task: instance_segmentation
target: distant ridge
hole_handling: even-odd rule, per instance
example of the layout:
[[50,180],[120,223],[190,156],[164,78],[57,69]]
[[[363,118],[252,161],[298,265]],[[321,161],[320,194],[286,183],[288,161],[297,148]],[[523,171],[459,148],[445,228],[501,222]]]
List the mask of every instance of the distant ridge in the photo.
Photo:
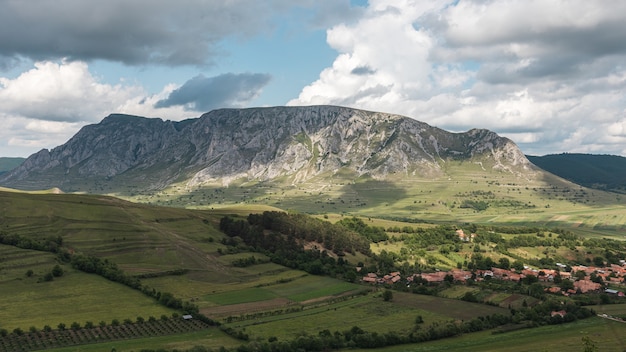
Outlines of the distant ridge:
[[537,166],[549,172],[578,184],[588,187],[622,193],[626,193],[626,158],[621,156],[609,155],[602,155],[571,153],[564,153],[541,156],[526,156],[530,161]]
[[0,157],[0,175],[13,169],[17,167],[23,163],[26,159],[27,158],[13,157]]

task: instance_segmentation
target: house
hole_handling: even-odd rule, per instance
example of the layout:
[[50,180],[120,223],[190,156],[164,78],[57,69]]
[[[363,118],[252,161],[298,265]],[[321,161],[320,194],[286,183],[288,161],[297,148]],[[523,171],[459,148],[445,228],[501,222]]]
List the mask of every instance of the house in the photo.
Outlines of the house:
[[465,234],[463,230],[461,229],[459,229],[455,231],[460,240],[464,242],[473,242],[474,238],[475,240],[476,235],[475,233],[471,233],[470,235]]
[[574,281],[574,287],[579,290],[580,290],[581,293],[585,293],[598,290],[601,288],[601,284],[593,282],[593,281],[585,279],[585,280]]
[[551,293],[555,294],[561,292],[561,289],[558,287],[548,287],[550,288],[546,288],[545,291]]
[[551,313],[551,317],[557,316],[558,315],[562,317],[563,317],[568,313],[564,310],[559,310],[561,311],[552,311]]
[[184,315],[181,317],[185,320],[191,320],[193,318],[192,315],[190,315],[186,314],[188,315]]
[[371,283],[373,283],[371,284],[376,283],[377,279],[372,277],[366,276],[365,275],[362,279],[363,282]]

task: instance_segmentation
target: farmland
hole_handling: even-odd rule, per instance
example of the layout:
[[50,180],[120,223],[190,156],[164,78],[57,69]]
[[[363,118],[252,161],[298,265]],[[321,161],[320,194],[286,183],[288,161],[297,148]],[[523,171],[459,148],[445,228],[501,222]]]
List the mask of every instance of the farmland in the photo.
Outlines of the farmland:
[[[424,270],[446,270],[471,264],[475,253],[498,260],[592,259],[609,254],[586,245],[582,238],[602,238],[599,233],[575,232],[570,236],[581,236],[574,245],[510,247],[503,253],[497,245],[520,236],[502,232],[500,240],[489,234],[491,223],[476,224],[476,231],[487,236],[478,243],[462,243],[447,228],[467,227],[467,223],[446,225],[430,221],[410,222],[389,218],[361,217],[367,225],[383,227],[391,239],[371,244],[372,254],[347,252],[330,260],[322,256],[326,243],[316,242],[313,246],[322,250],[303,262],[292,262],[289,267],[276,262],[271,252],[246,244],[244,235],[232,236],[219,230],[221,220],[226,214],[236,221],[245,219],[250,212],[273,209],[249,205],[204,210],[149,206],[102,196],[12,193],[0,193],[0,227],[13,243],[0,245],[0,294],[7,298],[0,303],[0,328],[8,335],[2,339],[11,347],[19,336],[71,333],[88,338],[92,323],[94,328],[141,324],[187,313],[184,308],[167,306],[163,297],[172,297],[222,326],[174,332],[141,333],[136,328],[131,335],[114,337],[107,341],[66,339],[81,347],[44,346],[55,351],[92,351],[115,348],[119,351],[143,348],[190,349],[195,346],[214,348],[271,343],[276,346],[300,342],[305,335],[314,343],[312,336],[341,336],[344,346],[357,346],[384,341],[423,341],[450,336],[461,336],[434,342],[423,342],[419,346],[436,346],[449,343],[453,351],[457,343],[471,337],[485,341],[464,346],[481,350],[491,339],[489,324],[480,333],[468,324],[493,319],[511,320],[510,309],[523,310],[542,302],[526,292],[498,291],[498,285],[484,286],[445,285],[440,287],[397,285],[364,285],[348,275],[361,261],[365,270],[380,270],[382,275],[392,269],[404,271],[402,276]],[[123,273],[124,283],[78,269],[69,259],[79,255],[88,258],[99,258]],[[560,325],[513,331],[493,336],[522,339],[529,334],[538,338],[551,329],[587,326],[592,332],[607,321],[593,318]],[[564,241],[570,237],[542,228],[541,233],[520,231],[520,235],[539,241]],[[447,240],[422,247],[415,244],[439,233]],[[348,214],[318,214],[322,221],[338,222]],[[618,346],[621,340],[605,337],[597,346]],[[604,305],[617,314],[623,314],[623,305]],[[459,300],[470,292],[480,301],[472,302]],[[45,345],[33,336],[31,350]],[[64,273],[47,280],[57,265]],[[393,289],[393,299],[385,300],[384,292]],[[618,238],[619,230],[606,234],[610,238]],[[619,331],[622,325],[610,325],[611,329]],[[333,273],[321,276],[310,271]],[[582,346],[580,338],[571,346]],[[389,268],[385,259],[393,258]],[[402,348],[419,348],[409,344]]]

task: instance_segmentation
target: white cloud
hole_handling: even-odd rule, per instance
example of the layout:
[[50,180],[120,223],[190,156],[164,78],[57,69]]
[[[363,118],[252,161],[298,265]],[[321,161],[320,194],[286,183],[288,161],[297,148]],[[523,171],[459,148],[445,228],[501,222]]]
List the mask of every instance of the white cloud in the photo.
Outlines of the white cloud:
[[87,64],[82,62],[48,62],[36,62],[33,68],[14,79],[0,78],[0,104],[3,108],[3,112],[36,120],[76,122],[81,121],[97,121],[120,102],[143,93],[141,87],[131,86],[102,84],[89,72]]
[[12,79],[0,77],[0,105],[2,109],[0,116],[4,128],[0,130],[0,155],[26,155],[42,148],[51,148],[63,144],[85,124],[98,122],[111,113],[125,113],[151,117],[163,116],[169,119],[177,120],[198,115],[177,106],[161,109],[153,108],[156,102],[167,97],[178,86],[169,84],[158,94],[150,95],[140,86],[120,83],[115,85],[104,84],[91,74],[85,62],[71,61],[52,62],[48,61],[35,63],[33,68]]
[[353,23],[338,25],[327,31],[327,43],[339,53],[333,65],[322,71],[318,80],[303,88],[298,97],[290,101],[289,105],[339,104],[406,115],[446,129],[461,131],[473,128],[487,128],[511,137],[527,152],[539,154],[568,151],[615,153],[622,154],[626,148],[620,136],[626,120],[626,102],[623,97],[626,86],[626,33],[622,28],[626,17],[626,2],[615,0],[600,2],[577,0],[566,2],[554,0],[516,0],[406,1],[372,0],[360,20]]

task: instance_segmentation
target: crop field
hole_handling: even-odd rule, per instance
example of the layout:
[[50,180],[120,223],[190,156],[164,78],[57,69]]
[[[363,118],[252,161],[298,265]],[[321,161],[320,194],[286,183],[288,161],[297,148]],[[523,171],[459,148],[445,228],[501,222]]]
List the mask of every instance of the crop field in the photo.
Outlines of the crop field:
[[275,336],[280,339],[291,339],[303,333],[314,334],[325,329],[342,332],[356,326],[368,331],[375,331],[379,333],[390,331],[408,331],[414,328],[416,316],[422,316],[426,325],[436,322],[443,322],[453,320],[463,320],[496,313],[508,314],[508,310],[496,307],[436,297],[404,293],[395,293],[392,301],[385,302],[379,294],[362,295],[317,306],[291,313],[278,316],[262,317],[250,320],[228,324],[233,327],[245,328],[246,332],[254,336]]
[[145,349],[150,349],[185,350],[190,349],[196,346],[201,346],[218,350],[221,346],[230,347],[240,346],[241,341],[233,338],[216,328],[212,328],[207,330],[196,331],[170,335],[146,337],[142,338],[125,339],[66,347],[46,349],[46,351],[53,352],[95,352],[110,351],[114,350],[122,352],[131,351],[139,351]]
[[[141,284],[192,303],[206,315],[263,342],[273,336],[283,341],[305,334],[317,335],[320,330],[344,331],[356,326],[368,331],[410,331],[416,327],[415,318],[421,315],[425,325],[470,319],[491,314],[509,314],[508,306],[519,308],[525,300],[531,306],[535,298],[513,294],[489,292],[483,294],[474,287],[454,285],[440,293],[441,297],[395,292],[388,303],[374,287],[311,274],[269,262],[269,257],[250,251],[249,247],[228,246],[221,241],[227,237],[215,228],[223,214],[245,217],[250,211],[272,209],[250,201],[255,193],[243,188],[234,187],[223,192],[238,192],[248,200],[235,204],[213,204],[215,210],[194,210],[133,204],[118,199],[100,196],[45,194],[41,195],[21,194],[6,202],[0,192],[0,224],[7,232],[28,238],[62,237],[64,246],[76,252],[108,259],[130,275],[141,275]],[[319,218],[335,222],[346,216],[359,215],[369,226],[431,228],[452,218],[459,228],[472,223],[540,226],[558,224],[585,236],[621,238],[626,217],[623,206],[594,209],[593,201],[576,203],[566,199],[550,201],[550,208],[493,207],[480,211],[457,207],[468,190],[492,190],[496,197],[505,198],[505,194],[515,193],[518,200],[540,204],[540,193],[505,178],[500,185],[454,179],[450,185],[446,179],[433,181],[444,193],[436,199],[428,190],[433,184],[392,185],[364,179],[353,183],[336,180],[320,190],[289,188],[282,193],[267,189],[263,196],[288,209],[316,212]],[[0,245],[0,322],[0,329],[41,329],[46,325],[95,323],[170,315],[175,311],[161,305],[154,299],[137,291],[95,275],[83,273],[62,262],[52,253]],[[622,350],[620,337],[603,333],[603,328],[621,332],[626,325],[594,318],[557,327],[580,330],[577,337],[543,327],[494,335],[483,332],[421,345],[437,349],[438,343],[445,343],[449,350],[490,350],[485,347],[503,350],[512,346],[520,350],[535,350],[535,342],[521,343],[523,339],[545,339],[551,332],[563,346],[580,347],[580,331],[587,333],[600,346]],[[213,328],[199,332],[147,337],[60,349],[54,351],[136,350],[142,348],[186,349],[198,345],[213,347],[238,345],[242,343]],[[404,264],[435,262],[439,269],[454,268],[475,253],[475,244],[465,243],[447,252],[435,245],[418,249]],[[545,258],[546,252],[563,257],[603,255],[598,251],[537,246],[510,248],[510,258]],[[405,246],[397,235],[393,240],[372,245],[373,252],[402,252]],[[468,292],[502,307],[457,300]],[[604,306],[596,310],[607,314],[626,315],[624,305]],[[506,256],[487,245],[481,245],[481,254],[497,259]],[[47,282],[42,279],[57,264],[63,269],[63,275]],[[344,259],[353,264],[360,260],[369,265],[371,259],[361,254],[347,254]],[[258,261],[252,264],[233,265],[252,257]],[[289,194],[303,196],[297,200],[289,199]],[[483,341],[464,340],[472,335]],[[198,204],[192,207],[209,209]],[[401,222],[405,218],[416,222]]]
[[[66,265],[61,266],[64,271],[64,275],[47,282],[39,280],[56,264],[52,255],[45,253],[17,249],[0,245],[0,254],[3,259],[1,265],[0,297],[5,298],[0,301],[0,328],[12,329],[19,328],[26,330],[33,326],[40,329],[47,325],[55,327],[61,322],[68,326],[75,321],[82,325],[88,321],[94,322],[130,319],[134,319],[139,316],[147,318],[151,316],[158,317],[163,314],[170,315],[175,311],[159,305],[152,299],[123,285],[109,281],[98,276],[77,271]],[[34,271],[30,278],[24,274],[29,270]]]

